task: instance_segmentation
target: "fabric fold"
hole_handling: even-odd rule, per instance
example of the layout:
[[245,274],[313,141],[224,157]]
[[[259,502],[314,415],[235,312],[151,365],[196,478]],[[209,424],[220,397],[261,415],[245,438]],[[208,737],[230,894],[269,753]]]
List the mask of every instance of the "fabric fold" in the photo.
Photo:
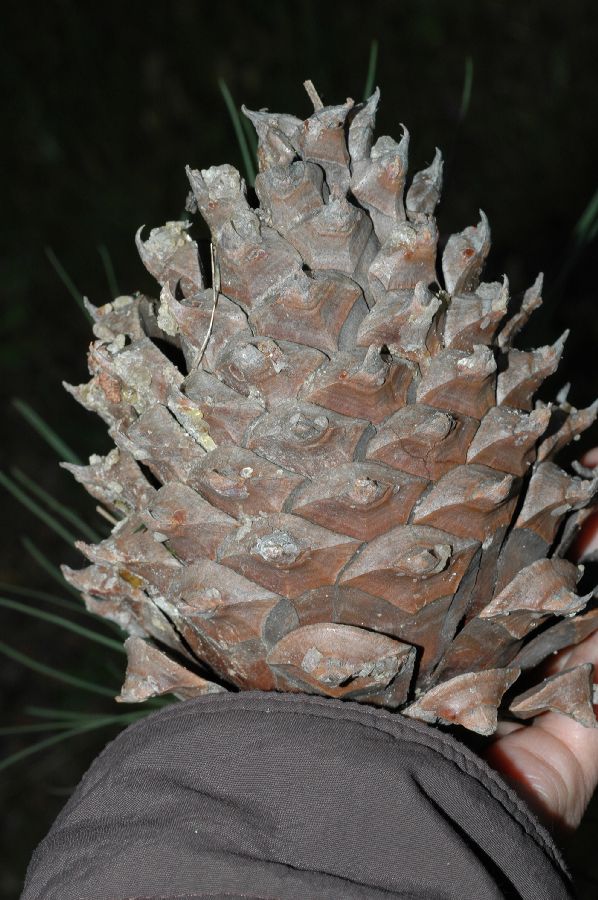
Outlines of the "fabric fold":
[[359,704],[296,694],[246,692],[239,694],[211,695],[179,703],[126,728],[95,760],[32,858],[21,900],[130,900],[134,898],[249,897],[278,899],[399,897],[451,900],[571,898],[569,874],[550,835],[493,770],[450,735],[397,714]]

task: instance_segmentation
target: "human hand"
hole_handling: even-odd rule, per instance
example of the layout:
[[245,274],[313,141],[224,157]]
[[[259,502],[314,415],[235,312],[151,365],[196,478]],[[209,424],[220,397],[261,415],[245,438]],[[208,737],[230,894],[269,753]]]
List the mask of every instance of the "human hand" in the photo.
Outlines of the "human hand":
[[[577,828],[598,784],[598,729],[584,727],[568,717],[557,713],[547,712],[535,718],[531,725],[504,722],[500,724],[496,737],[483,754],[487,762],[498,771],[544,822],[555,831],[565,834]],[[551,675],[568,668],[590,662],[595,666],[594,681],[598,684],[598,631],[575,647],[564,649],[550,660],[544,675]],[[587,522],[576,544],[576,552],[585,555],[598,550],[598,514],[593,514]],[[582,461],[587,466],[598,466],[598,447],[586,455]]]

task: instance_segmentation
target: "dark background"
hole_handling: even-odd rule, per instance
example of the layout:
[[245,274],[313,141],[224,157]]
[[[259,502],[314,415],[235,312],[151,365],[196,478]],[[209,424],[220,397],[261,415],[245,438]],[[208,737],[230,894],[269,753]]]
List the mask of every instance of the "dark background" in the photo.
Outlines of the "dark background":
[[[541,269],[546,273],[545,307],[526,331],[525,344],[552,341],[568,326],[572,331],[562,367],[548,393],[572,380],[571,401],[580,407],[595,399],[597,392],[596,238],[575,227],[597,192],[598,126],[598,15],[594,2],[529,0],[521,4],[475,0],[459,2],[281,2],[106,2],[92,5],[58,0],[9,6],[3,15],[0,73],[4,105],[0,151],[2,161],[0,358],[2,472],[16,466],[91,522],[95,506],[57,465],[57,457],[17,413],[10,400],[20,396],[38,410],[81,456],[110,449],[102,424],[76,406],[60,384],[86,381],[85,351],[90,338],[89,325],[49,262],[49,247],[80,290],[97,305],[112,299],[102,256],[110,258],[120,293],[154,289],[134,250],[133,235],[140,223],[153,227],[181,216],[187,189],[183,165],[242,164],[237,142],[217,81],[223,77],[237,103],[306,115],[312,110],[301,83],[310,77],[327,103],[362,98],[372,39],[380,42],[376,82],[382,89],[377,132],[399,135],[401,121],[411,130],[411,171],[428,164],[438,144],[448,160],[439,224],[444,235],[476,222],[481,205],[493,228],[493,248],[486,274],[488,281],[508,272],[513,294],[526,289]],[[0,882],[0,896],[17,896],[28,857],[92,758],[115,731],[107,729],[41,750],[0,775],[5,844]],[[46,663],[117,688],[122,660],[54,626],[0,608],[0,630],[4,643]],[[62,593],[22,547],[21,536],[28,535],[53,562],[79,563],[78,554],[1,488],[0,581]],[[77,691],[0,657],[2,724],[29,722],[23,709],[30,704],[108,711],[112,702]],[[591,814],[569,852],[589,897],[596,895],[586,851],[598,836]],[[24,748],[40,736],[26,734],[7,741],[6,754]],[[473,74],[470,103],[462,94],[467,70]],[[575,450],[598,442],[595,428]]]

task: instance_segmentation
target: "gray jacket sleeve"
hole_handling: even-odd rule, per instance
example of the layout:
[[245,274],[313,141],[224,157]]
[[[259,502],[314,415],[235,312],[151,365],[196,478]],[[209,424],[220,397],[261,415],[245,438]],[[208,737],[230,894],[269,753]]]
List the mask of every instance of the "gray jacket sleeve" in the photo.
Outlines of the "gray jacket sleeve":
[[248,692],[207,697],[178,703],[129,727],[96,759],[32,858],[21,900],[136,900],[237,897],[282,900],[351,900],[355,898],[412,898],[470,900],[509,898],[561,900],[572,896],[569,878],[553,839],[494,771],[451,736],[397,714],[357,704],[301,695]]

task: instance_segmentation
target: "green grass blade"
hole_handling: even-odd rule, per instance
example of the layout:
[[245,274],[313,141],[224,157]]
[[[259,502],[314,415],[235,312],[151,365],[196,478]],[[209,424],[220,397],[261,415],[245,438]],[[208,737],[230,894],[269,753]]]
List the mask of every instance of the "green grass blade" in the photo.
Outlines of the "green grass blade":
[[108,286],[112,299],[119,297],[120,293],[111,257],[107,248],[104,244],[100,244],[97,248],[100,256],[105,273]]
[[474,72],[474,65],[472,56],[468,55],[465,59],[464,78],[459,111],[459,121],[463,121],[468,113],[471,101]]
[[40,567],[52,578],[60,584],[63,589],[65,588],[81,601],[81,596],[80,592],[66,581],[59,568],[52,563],[48,558],[28,537],[24,536],[21,541],[25,549]]
[[71,546],[77,541],[76,536],[63,526],[56,518],[41,507],[29,496],[11,479],[2,472],[0,472],[0,485],[10,492],[20,503],[57,534]]
[[364,89],[363,99],[366,100],[370,97],[374,90],[378,57],[378,39],[372,39],[370,46],[368,66]]
[[85,306],[83,296],[62,264],[50,246],[45,248],[45,254],[56,273],[71,296],[82,310],[87,319],[91,322],[92,318]]
[[28,668],[41,674],[91,693],[99,694],[114,699],[115,691],[61,671],[37,661],[4,643],[0,641],[0,652],[16,662]]
[[224,79],[218,78],[218,84],[226,105],[233,125],[246,172],[246,176],[248,185],[253,186],[255,181],[256,173],[255,165],[251,155],[241,121],[239,113],[229,89]]
[[87,640],[90,640],[116,651],[120,653],[125,653],[124,648],[122,643],[79,625],[61,616],[38,609],[4,597],[0,597],[0,608],[10,609],[39,619],[50,623],[77,634]]
[[105,717],[104,719],[85,724],[73,729],[67,730],[38,742],[19,751],[0,761],[0,772],[33,754],[70,738],[89,731],[117,723],[116,717]]
[[80,466],[83,462],[80,458],[28,403],[18,398],[13,398],[12,402],[14,406],[19,413],[28,423],[55,451],[61,459]]
[[11,468],[11,474],[15,479],[51,509],[60,515],[78,529],[85,537],[94,542],[99,542],[102,537],[79,516],[59,501],[51,494],[40,487],[31,479],[27,475],[17,468]]
[[578,245],[585,245],[591,241],[598,231],[598,188],[589,202],[574,228],[574,236]]

